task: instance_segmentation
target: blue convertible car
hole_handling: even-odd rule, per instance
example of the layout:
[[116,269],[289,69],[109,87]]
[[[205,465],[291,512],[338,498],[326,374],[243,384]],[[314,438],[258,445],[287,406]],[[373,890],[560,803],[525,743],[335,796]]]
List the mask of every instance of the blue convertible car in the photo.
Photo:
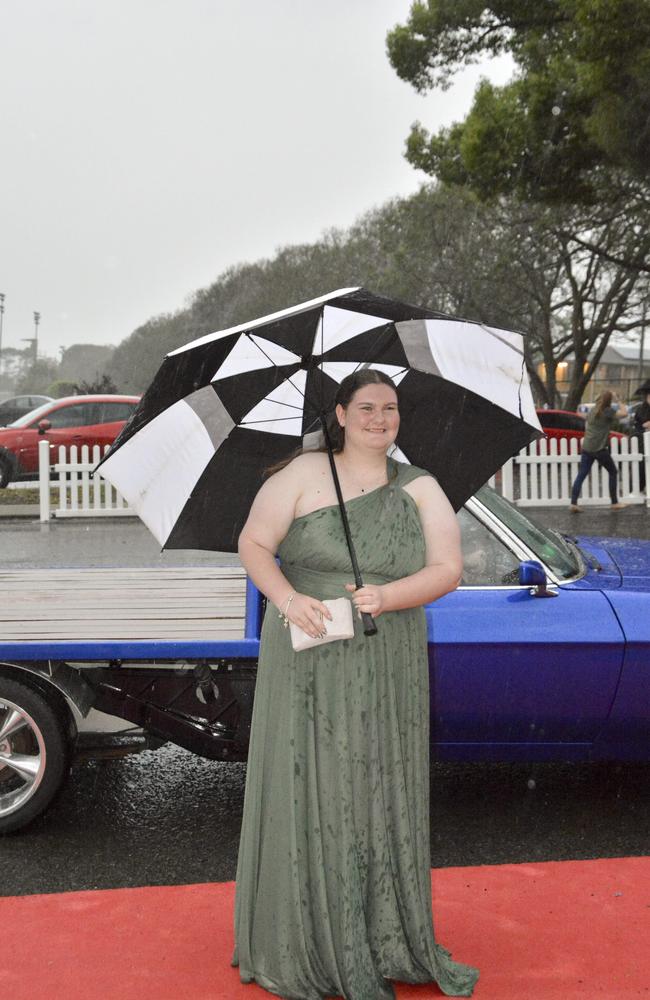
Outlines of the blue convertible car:
[[[45,809],[61,785],[73,757],[115,756],[172,742],[212,759],[246,759],[262,612],[262,599],[238,566],[188,568],[33,570],[0,574],[0,786],[0,832],[19,829]],[[616,539],[568,538],[539,526],[489,488],[483,488],[459,514],[464,550],[464,576],[460,588],[428,607],[432,753],[443,760],[524,761],[607,759],[650,760],[650,542]]]
[[482,489],[460,513],[465,568],[462,586],[427,609],[430,642],[432,733],[440,758],[469,760],[519,760],[650,759],[650,542],[626,539],[570,538],[540,527],[489,488]]

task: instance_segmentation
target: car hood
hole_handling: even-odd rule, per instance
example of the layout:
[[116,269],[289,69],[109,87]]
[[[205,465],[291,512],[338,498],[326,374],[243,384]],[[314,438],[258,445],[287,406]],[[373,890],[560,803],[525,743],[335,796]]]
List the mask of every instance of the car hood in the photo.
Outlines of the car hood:
[[625,589],[650,591],[650,541],[637,539],[604,537],[605,538],[585,538],[579,540],[581,547],[597,556],[597,549],[603,550],[621,575],[621,586]]

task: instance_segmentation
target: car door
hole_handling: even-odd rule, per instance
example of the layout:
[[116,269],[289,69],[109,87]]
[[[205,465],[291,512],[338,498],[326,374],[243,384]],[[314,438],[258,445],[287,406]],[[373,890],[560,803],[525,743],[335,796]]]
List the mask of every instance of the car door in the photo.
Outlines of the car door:
[[[33,427],[27,428],[21,447],[21,465],[25,472],[36,472],[38,468],[38,445],[41,440],[47,440],[50,445],[51,463],[58,461],[58,449],[61,444],[67,447],[92,443],[93,439],[93,425],[96,421],[99,413],[98,404],[85,402],[68,404],[54,409],[40,417]],[[52,426],[42,434],[38,433],[38,423],[43,419],[47,419]]]
[[103,447],[112,444],[128,419],[132,416],[137,404],[132,402],[116,400],[106,400],[100,404],[100,412],[98,425],[95,429],[96,435],[96,442]]
[[607,718],[616,691],[622,666],[624,636],[606,598],[598,589],[559,587],[557,597],[539,598],[518,584],[519,556],[479,518],[464,510],[460,514],[465,570],[461,586],[427,608],[431,666],[431,703],[432,739],[438,743],[442,756],[463,758],[469,746],[484,745],[483,757],[498,756],[499,746],[586,743],[593,741]]

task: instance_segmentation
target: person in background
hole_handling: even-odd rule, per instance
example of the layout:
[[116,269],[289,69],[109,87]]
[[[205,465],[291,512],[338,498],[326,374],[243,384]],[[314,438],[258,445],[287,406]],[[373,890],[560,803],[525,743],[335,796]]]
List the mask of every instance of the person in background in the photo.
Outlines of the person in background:
[[627,505],[618,501],[617,488],[617,470],[609,451],[609,435],[615,420],[627,416],[627,407],[620,403],[612,390],[605,390],[598,398],[595,406],[587,416],[585,433],[582,444],[581,459],[578,474],[572,486],[570,510],[575,513],[579,512],[578,500],[583,483],[595,462],[606,469],[609,475],[609,485],[611,509],[615,510],[624,509]]
[[[636,390],[635,395],[644,395],[644,400],[636,409],[634,413],[634,420],[632,430],[632,435],[638,439],[639,445],[639,451],[642,456],[644,455],[644,433],[650,430],[650,379],[646,379],[646,381]],[[642,459],[640,463],[640,488],[641,492],[646,492],[646,486],[645,459]]]

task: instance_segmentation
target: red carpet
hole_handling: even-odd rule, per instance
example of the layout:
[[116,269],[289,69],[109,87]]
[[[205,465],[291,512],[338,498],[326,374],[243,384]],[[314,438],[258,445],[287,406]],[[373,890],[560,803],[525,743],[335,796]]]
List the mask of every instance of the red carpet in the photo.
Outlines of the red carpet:
[[[481,1000],[572,1000],[576,998],[619,1000],[650,995],[650,857],[442,869],[432,873],[436,936],[458,959],[480,967],[482,974],[473,996]],[[18,1000],[220,1000],[267,1000],[271,996],[254,985],[241,986],[236,969],[231,969],[233,883],[93,891],[0,898],[0,996]],[[434,985],[397,987],[398,1000],[422,1000],[443,995]]]

